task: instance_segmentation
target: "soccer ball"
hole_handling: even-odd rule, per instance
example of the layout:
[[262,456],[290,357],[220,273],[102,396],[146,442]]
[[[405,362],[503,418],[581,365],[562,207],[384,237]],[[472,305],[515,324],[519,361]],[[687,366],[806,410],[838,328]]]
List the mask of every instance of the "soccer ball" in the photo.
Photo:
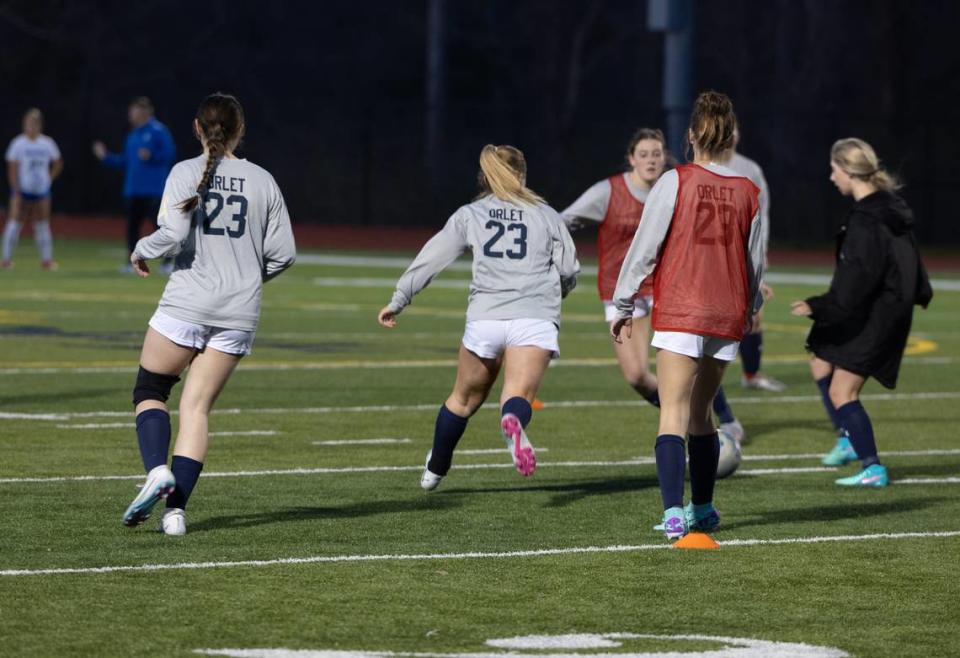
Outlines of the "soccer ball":
[[730,433],[722,429],[718,428],[718,433],[720,444],[720,451],[716,477],[723,478],[728,476],[735,472],[741,461],[742,456],[740,446]]

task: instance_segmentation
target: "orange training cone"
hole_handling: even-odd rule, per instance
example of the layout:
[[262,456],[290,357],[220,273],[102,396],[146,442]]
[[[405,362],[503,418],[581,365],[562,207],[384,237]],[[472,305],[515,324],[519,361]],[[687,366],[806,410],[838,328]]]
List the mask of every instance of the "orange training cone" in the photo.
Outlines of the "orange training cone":
[[719,549],[720,545],[711,537],[708,534],[700,532],[691,532],[680,539],[673,544],[674,547],[680,549],[705,550],[712,550]]
[[544,404],[540,399],[536,398],[535,398],[532,403],[532,409],[538,411],[544,408]]

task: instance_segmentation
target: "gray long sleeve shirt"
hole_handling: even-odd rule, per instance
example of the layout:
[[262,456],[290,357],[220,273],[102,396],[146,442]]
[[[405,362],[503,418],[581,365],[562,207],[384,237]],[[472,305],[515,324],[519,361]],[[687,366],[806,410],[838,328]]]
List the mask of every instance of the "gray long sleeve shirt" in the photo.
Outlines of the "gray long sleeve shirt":
[[762,238],[764,254],[768,252],[770,225],[769,213],[770,209],[770,195],[769,188],[761,167],[757,162],[735,151],[730,159],[724,165],[741,176],[747,177],[760,189],[759,198],[760,213],[763,229],[763,234]]
[[473,277],[470,287],[467,320],[547,319],[559,325],[561,297],[575,285],[575,275],[580,271],[574,244],[565,225],[554,209],[544,204],[518,205],[489,195],[458,209],[449,219],[443,229],[427,242],[399,280],[389,308],[397,314],[410,304],[414,296],[429,284],[434,277],[468,249],[473,253]]
[[[633,312],[635,294],[640,284],[656,267],[661,247],[669,231],[674,214],[679,188],[679,178],[675,169],[665,173],[654,186],[647,199],[639,228],[623,263],[615,291],[613,300],[617,307],[618,318],[630,318]],[[763,224],[760,209],[753,219],[748,240],[749,260],[747,271],[751,312],[756,314],[763,302],[760,287],[764,264]],[[703,168],[723,176],[740,176],[726,166],[709,163]]]
[[167,178],[158,219],[159,229],[136,244],[135,254],[142,259],[176,256],[176,266],[164,290],[158,307],[174,318],[205,325],[255,332],[259,319],[263,283],[279,274],[294,263],[296,252],[293,232],[283,197],[273,177],[261,167],[242,159],[223,159],[217,166],[207,197],[205,215],[198,210],[191,215],[180,210],[176,205],[194,195],[206,163],[206,155],[177,163]]

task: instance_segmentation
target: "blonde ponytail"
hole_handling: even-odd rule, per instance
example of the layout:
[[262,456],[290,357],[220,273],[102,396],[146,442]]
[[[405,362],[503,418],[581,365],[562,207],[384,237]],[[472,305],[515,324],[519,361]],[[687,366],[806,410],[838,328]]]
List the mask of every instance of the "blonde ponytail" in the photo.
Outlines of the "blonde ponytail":
[[478,181],[482,196],[491,194],[504,201],[522,204],[534,205],[546,202],[543,198],[525,186],[526,166],[524,155],[520,150],[508,145],[496,146],[487,144],[481,151],[479,160],[480,166]]
[[841,139],[835,142],[831,149],[831,160],[842,170],[854,179],[866,182],[883,191],[890,192],[901,188],[902,184],[898,178],[883,168],[881,162],[870,144],[861,139],[852,137]]

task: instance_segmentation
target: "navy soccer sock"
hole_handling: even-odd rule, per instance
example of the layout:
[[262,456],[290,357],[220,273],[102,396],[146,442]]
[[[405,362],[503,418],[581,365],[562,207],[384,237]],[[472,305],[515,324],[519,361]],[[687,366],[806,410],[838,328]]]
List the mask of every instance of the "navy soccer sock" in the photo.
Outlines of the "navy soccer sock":
[[753,334],[747,334],[743,336],[739,346],[742,364],[742,370],[747,377],[751,377],[757,374],[760,369],[763,342],[762,333],[757,333]]
[[847,431],[851,443],[864,468],[880,463],[877,453],[876,445],[871,422],[859,399],[840,406],[837,410],[837,415],[842,427]]
[[682,507],[685,470],[686,466],[684,440],[681,436],[665,434],[657,437],[655,447],[656,470],[659,482],[664,510],[674,507]]
[[450,469],[453,453],[466,428],[469,419],[454,414],[444,405],[440,410],[436,419],[434,439],[431,457],[427,466],[430,471],[437,475],[445,476]]
[[720,451],[720,445],[719,438],[716,432],[704,435],[690,435],[688,444],[691,491],[691,501],[695,506],[712,502]]
[[203,463],[185,456],[173,455],[171,469],[176,481],[176,486],[174,492],[168,496],[166,503],[166,509],[174,508],[185,509],[189,498],[197,482],[203,467]]
[[155,467],[166,464],[171,436],[171,428],[169,412],[161,409],[152,408],[144,411],[136,416],[136,427],[139,446],[145,470],[149,472]]
[[511,414],[515,415],[520,421],[521,425],[525,428],[529,423],[532,418],[532,406],[527,400],[521,397],[512,397],[505,401],[502,407],[502,415]]
[[722,387],[720,387],[717,392],[713,400],[713,410],[721,423],[730,423],[736,420],[732,410],[727,401]]
[[834,406],[829,395],[829,391],[832,380],[832,374],[815,381],[820,392],[823,405],[833,425],[836,430],[840,430],[842,426],[839,417],[838,411]]

